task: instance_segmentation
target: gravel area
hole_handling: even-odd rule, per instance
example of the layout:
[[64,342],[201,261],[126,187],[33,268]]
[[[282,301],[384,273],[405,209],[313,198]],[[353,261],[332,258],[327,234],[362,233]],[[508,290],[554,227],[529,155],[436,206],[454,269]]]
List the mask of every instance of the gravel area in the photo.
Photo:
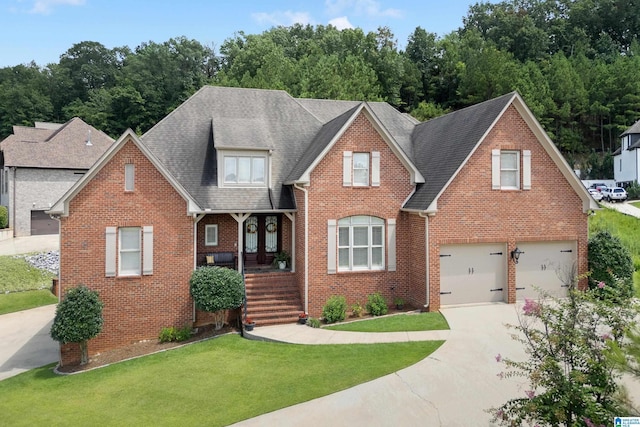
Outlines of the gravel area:
[[29,255],[21,256],[32,266],[39,269],[48,271],[52,273],[57,274],[59,269],[59,251],[50,251]]

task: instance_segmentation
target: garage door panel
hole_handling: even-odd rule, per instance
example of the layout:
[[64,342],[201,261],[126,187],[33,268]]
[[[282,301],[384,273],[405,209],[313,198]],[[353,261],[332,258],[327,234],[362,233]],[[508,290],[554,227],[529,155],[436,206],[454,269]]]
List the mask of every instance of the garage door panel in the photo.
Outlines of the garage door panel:
[[31,235],[59,234],[59,224],[57,220],[53,219],[47,214],[43,211],[31,211]]
[[575,241],[561,241],[557,242],[528,242],[518,243],[518,247],[523,251],[516,267],[516,296],[518,300],[539,298],[541,291],[556,296],[562,297],[567,295],[568,285],[575,277],[576,272],[577,246]]
[[505,248],[503,244],[470,244],[468,245],[445,245],[441,247],[440,260],[440,268],[441,278],[440,283],[441,305],[504,301],[504,291],[506,287],[506,263]]

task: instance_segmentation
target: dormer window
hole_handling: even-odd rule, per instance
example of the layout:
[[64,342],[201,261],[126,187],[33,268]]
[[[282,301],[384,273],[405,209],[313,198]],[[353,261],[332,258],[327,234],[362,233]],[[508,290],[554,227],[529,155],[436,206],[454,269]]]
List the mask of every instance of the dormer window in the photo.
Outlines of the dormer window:
[[222,175],[223,179],[222,186],[259,187],[264,187],[267,183],[267,153],[236,153],[227,153],[223,154],[223,171]]

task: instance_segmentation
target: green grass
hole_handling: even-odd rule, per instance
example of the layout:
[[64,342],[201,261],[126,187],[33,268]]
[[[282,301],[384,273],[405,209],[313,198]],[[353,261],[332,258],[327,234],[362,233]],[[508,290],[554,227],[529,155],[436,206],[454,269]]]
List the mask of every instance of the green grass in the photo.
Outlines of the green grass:
[[630,204],[638,208],[640,208],[640,202],[631,202]]
[[13,312],[25,310],[46,305],[58,303],[58,298],[48,290],[44,289],[43,290],[39,290],[20,292],[5,294],[0,294],[0,315]]
[[17,292],[47,288],[50,288],[54,274],[31,266],[22,256],[0,256],[0,293],[13,292]]
[[345,323],[326,327],[326,329],[345,331],[362,332],[397,332],[414,331],[445,330],[450,328],[444,317],[439,313],[406,314],[387,316],[365,320]]
[[624,246],[628,248],[632,257],[636,271],[634,274],[634,283],[636,291],[636,296],[640,297],[640,219],[623,214],[613,209],[603,208],[602,210],[596,211],[595,215],[590,217],[589,222],[589,233],[590,235],[598,231],[607,230],[613,235],[618,237]]
[[39,368],[0,382],[0,411],[3,425],[19,426],[46,425],[198,425],[219,426],[226,425],[352,387],[409,366],[425,358],[441,345],[443,341],[361,345],[333,345],[311,346],[271,343],[246,340],[236,335],[228,335],[219,338],[72,376],[58,376],[52,373],[51,366]]

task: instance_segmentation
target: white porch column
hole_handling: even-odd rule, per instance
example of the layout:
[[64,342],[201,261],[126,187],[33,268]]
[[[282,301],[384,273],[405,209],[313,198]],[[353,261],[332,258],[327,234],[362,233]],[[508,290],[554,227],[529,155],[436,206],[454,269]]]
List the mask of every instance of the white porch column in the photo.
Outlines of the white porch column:
[[241,273],[243,270],[243,261],[242,253],[244,234],[243,224],[246,219],[252,214],[250,213],[231,213],[230,215],[237,221],[238,225],[237,255],[238,259],[238,269]]
[[285,212],[286,217],[290,219],[292,225],[291,226],[291,261],[292,259],[291,266],[291,273],[295,273],[296,269],[295,268],[296,264],[295,259],[296,261],[296,242],[295,238],[296,234],[296,220],[295,222],[296,217],[294,213]]

